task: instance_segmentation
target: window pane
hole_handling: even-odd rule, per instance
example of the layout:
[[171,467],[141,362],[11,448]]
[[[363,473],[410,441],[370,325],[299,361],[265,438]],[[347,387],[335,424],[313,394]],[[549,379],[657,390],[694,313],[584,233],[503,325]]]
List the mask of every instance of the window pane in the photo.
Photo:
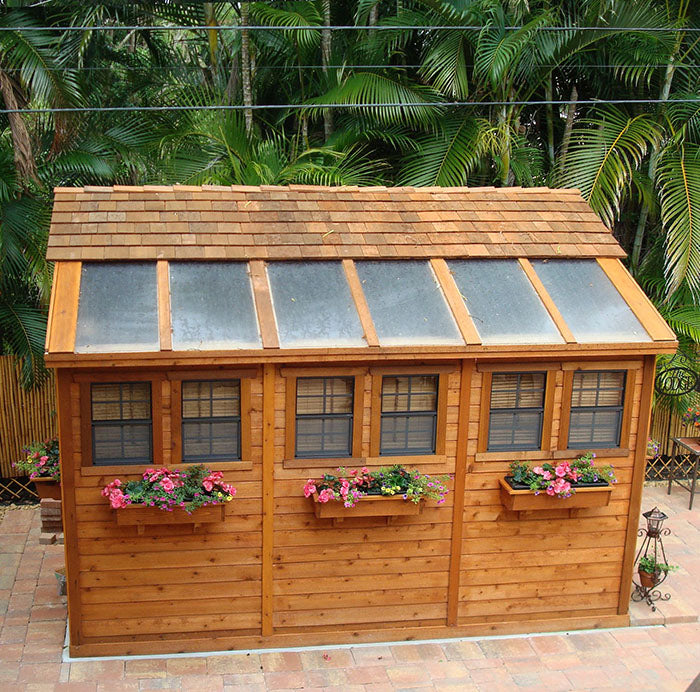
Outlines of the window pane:
[[507,259],[492,259],[488,260],[449,260],[448,265],[478,332],[484,344],[530,344],[563,343],[562,337],[517,260]]
[[434,414],[426,415],[414,415],[383,416],[381,424],[380,455],[395,455],[417,453],[423,454],[435,452],[435,430],[436,418]]
[[240,423],[238,419],[231,420],[209,421],[203,422],[183,421],[182,431],[183,445],[183,460],[189,461],[204,460],[231,460],[240,458]]
[[492,411],[490,415],[488,445],[488,451],[521,450],[540,449],[541,443],[542,411]]
[[622,411],[618,409],[599,409],[594,411],[582,410],[572,410],[570,420],[569,447],[575,448],[596,447],[619,447],[619,440]]
[[312,262],[271,262],[267,267],[281,346],[285,348],[341,347],[357,347],[366,346],[360,321],[340,262],[316,261]]
[[572,407],[621,406],[623,401],[625,376],[625,371],[609,371],[605,372],[578,372],[574,373],[572,393]]
[[323,457],[350,456],[351,450],[352,417],[347,416],[335,418],[331,417],[317,418],[297,418],[296,425],[296,456],[301,457]]
[[394,412],[435,411],[437,406],[437,386],[438,380],[437,376],[385,376],[382,380],[382,412]]
[[243,262],[171,262],[169,266],[173,339],[173,350],[207,350],[243,348],[260,348],[261,344],[247,264]]
[[297,414],[347,414],[352,413],[353,405],[353,393],[354,377],[334,377],[330,378],[297,378]]
[[380,343],[385,346],[426,344],[460,345],[464,343],[428,261],[357,261],[356,267]]
[[91,384],[92,416],[93,421],[106,421],[111,420],[115,421],[137,419],[150,419],[151,415],[150,388],[150,382],[139,382],[135,383],[103,384]]
[[159,351],[158,313],[155,263],[130,262],[126,263],[84,263],[82,270],[75,347],[76,352],[82,353],[95,352]]
[[93,465],[129,464],[146,464],[151,462],[151,424],[141,424],[125,423],[119,424],[93,423]]
[[182,383],[182,412],[183,418],[222,417],[240,416],[240,380],[231,380],[229,381],[200,382],[186,381]]
[[577,341],[583,343],[630,342],[644,342],[650,340],[649,336],[603,271],[594,260],[565,260],[533,260],[532,264],[545,287]]
[[539,408],[543,406],[545,382],[545,373],[493,373],[492,380],[491,409],[504,408]]

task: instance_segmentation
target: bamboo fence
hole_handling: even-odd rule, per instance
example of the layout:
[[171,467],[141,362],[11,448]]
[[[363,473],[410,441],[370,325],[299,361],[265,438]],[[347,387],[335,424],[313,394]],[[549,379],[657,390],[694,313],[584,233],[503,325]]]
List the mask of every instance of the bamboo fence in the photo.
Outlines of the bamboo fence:
[[57,429],[54,379],[52,374],[42,387],[27,391],[21,387],[14,358],[10,356],[0,356],[0,479],[5,478],[18,477],[24,475],[13,468],[11,464],[21,458],[23,448],[33,441],[46,439],[56,435]]

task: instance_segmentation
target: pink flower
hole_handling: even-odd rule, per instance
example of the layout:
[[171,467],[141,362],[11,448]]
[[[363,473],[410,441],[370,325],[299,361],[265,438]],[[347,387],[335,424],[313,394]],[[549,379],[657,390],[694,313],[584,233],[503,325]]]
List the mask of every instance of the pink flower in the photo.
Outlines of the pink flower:
[[202,483],[203,487],[210,493],[213,489],[214,485],[213,484],[209,479],[205,479]]
[[545,472],[542,474],[544,479],[546,480],[550,480],[552,479],[552,475],[551,472],[547,471],[543,471]]
[[310,478],[304,486],[304,496],[308,498],[317,491],[317,489],[313,480]]
[[49,457],[45,455],[40,457],[40,461],[45,463],[46,462],[48,461]]
[[533,473],[544,476],[545,472],[546,473],[543,468],[544,467],[538,466],[537,466],[532,469]]
[[109,495],[110,505],[111,503],[112,508],[117,509],[125,507],[130,503],[130,499],[122,493],[122,491],[118,489],[114,489]]
[[170,478],[166,476],[160,480],[160,485],[167,493],[171,493],[175,487],[173,482]]
[[334,494],[332,490],[328,488],[321,490],[318,496],[318,501],[324,503],[334,499]]
[[101,493],[103,497],[109,497],[112,491],[119,488],[122,484],[121,479],[115,479],[102,490]]

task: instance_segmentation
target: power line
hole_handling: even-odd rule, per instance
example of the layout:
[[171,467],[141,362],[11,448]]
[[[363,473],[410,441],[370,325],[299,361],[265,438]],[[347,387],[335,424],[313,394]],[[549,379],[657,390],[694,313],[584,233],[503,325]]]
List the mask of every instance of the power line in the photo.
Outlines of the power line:
[[[89,66],[53,68],[42,68],[47,72],[86,71],[107,71],[115,69],[121,69],[131,72],[145,71],[186,70],[204,70],[211,66],[186,64],[179,65],[129,66],[118,63],[108,66]],[[667,68],[669,63],[635,65],[617,64],[586,64],[558,63],[556,64],[543,64],[539,67],[554,68],[598,69],[637,68]],[[405,64],[401,65],[381,64],[335,64],[324,66],[329,69],[418,69],[425,66],[424,64]],[[323,69],[323,65],[293,65],[257,65],[254,71],[267,70],[285,70],[292,71],[300,69],[309,70]],[[700,68],[700,64],[685,64],[679,63],[674,65],[674,69],[685,69]],[[10,73],[21,73],[23,68],[5,68],[4,71]],[[473,68],[475,64],[465,64],[464,67]]]
[[[41,26],[18,26],[14,27],[0,26],[0,31],[138,31],[146,30],[153,31],[190,31],[195,30],[212,31],[269,31],[273,30],[288,31],[319,31],[323,30],[338,31],[377,31],[420,30],[424,31],[447,30],[481,31],[487,28],[510,31],[519,31],[527,27],[517,25],[500,27],[483,25],[380,25],[299,25],[295,26],[273,25],[152,25],[129,25],[125,26],[109,25]],[[567,32],[582,31],[664,33],[681,33],[685,32],[694,33],[700,32],[700,28],[662,27],[567,26],[542,26],[533,28],[532,31],[563,31]]]
[[14,113],[27,114],[105,112],[152,112],[175,111],[231,111],[254,110],[282,110],[362,108],[415,108],[479,106],[531,105],[535,106],[548,105],[564,105],[589,106],[612,104],[618,105],[629,104],[649,104],[700,103],[700,97],[693,99],[688,98],[674,99],[609,99],[576,101],[566,100],[506,101],[455,101],[451,102],[391,103],[343,104],[334,103],[320,104],[271,104],[186,106],[126,106],[8,109],[0,109],[0,114],[10,114]]

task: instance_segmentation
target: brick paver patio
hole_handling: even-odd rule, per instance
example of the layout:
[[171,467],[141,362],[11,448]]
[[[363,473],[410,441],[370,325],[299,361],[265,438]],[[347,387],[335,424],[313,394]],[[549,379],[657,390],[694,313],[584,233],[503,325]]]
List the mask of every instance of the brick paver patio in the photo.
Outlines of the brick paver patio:
[[309,690],[336,689],[349,692],[411,689],[504,690],[685,690],[700,670],[700,624],[676,622],[700,611],[700,511],[687,511],[688,494],[678,489],[668,499],[663,488],[645,488],[643,512],[657,504],[671,516],[668,525],[675,534],[665,541],[669,560],[682,566],[670,579],[675,599],[659,609],[668,625],[584,633],[399,645],[378,645],[351,648],[205,656],[66,662],[62,660],[66,612],[65,597],[58,597],[54,569],[63,565],[63,546],[39,546],[39,510],[10,510],[0,524],[0,691],[103,690],[111,692],[152,689],[257,691],[299,689]]

